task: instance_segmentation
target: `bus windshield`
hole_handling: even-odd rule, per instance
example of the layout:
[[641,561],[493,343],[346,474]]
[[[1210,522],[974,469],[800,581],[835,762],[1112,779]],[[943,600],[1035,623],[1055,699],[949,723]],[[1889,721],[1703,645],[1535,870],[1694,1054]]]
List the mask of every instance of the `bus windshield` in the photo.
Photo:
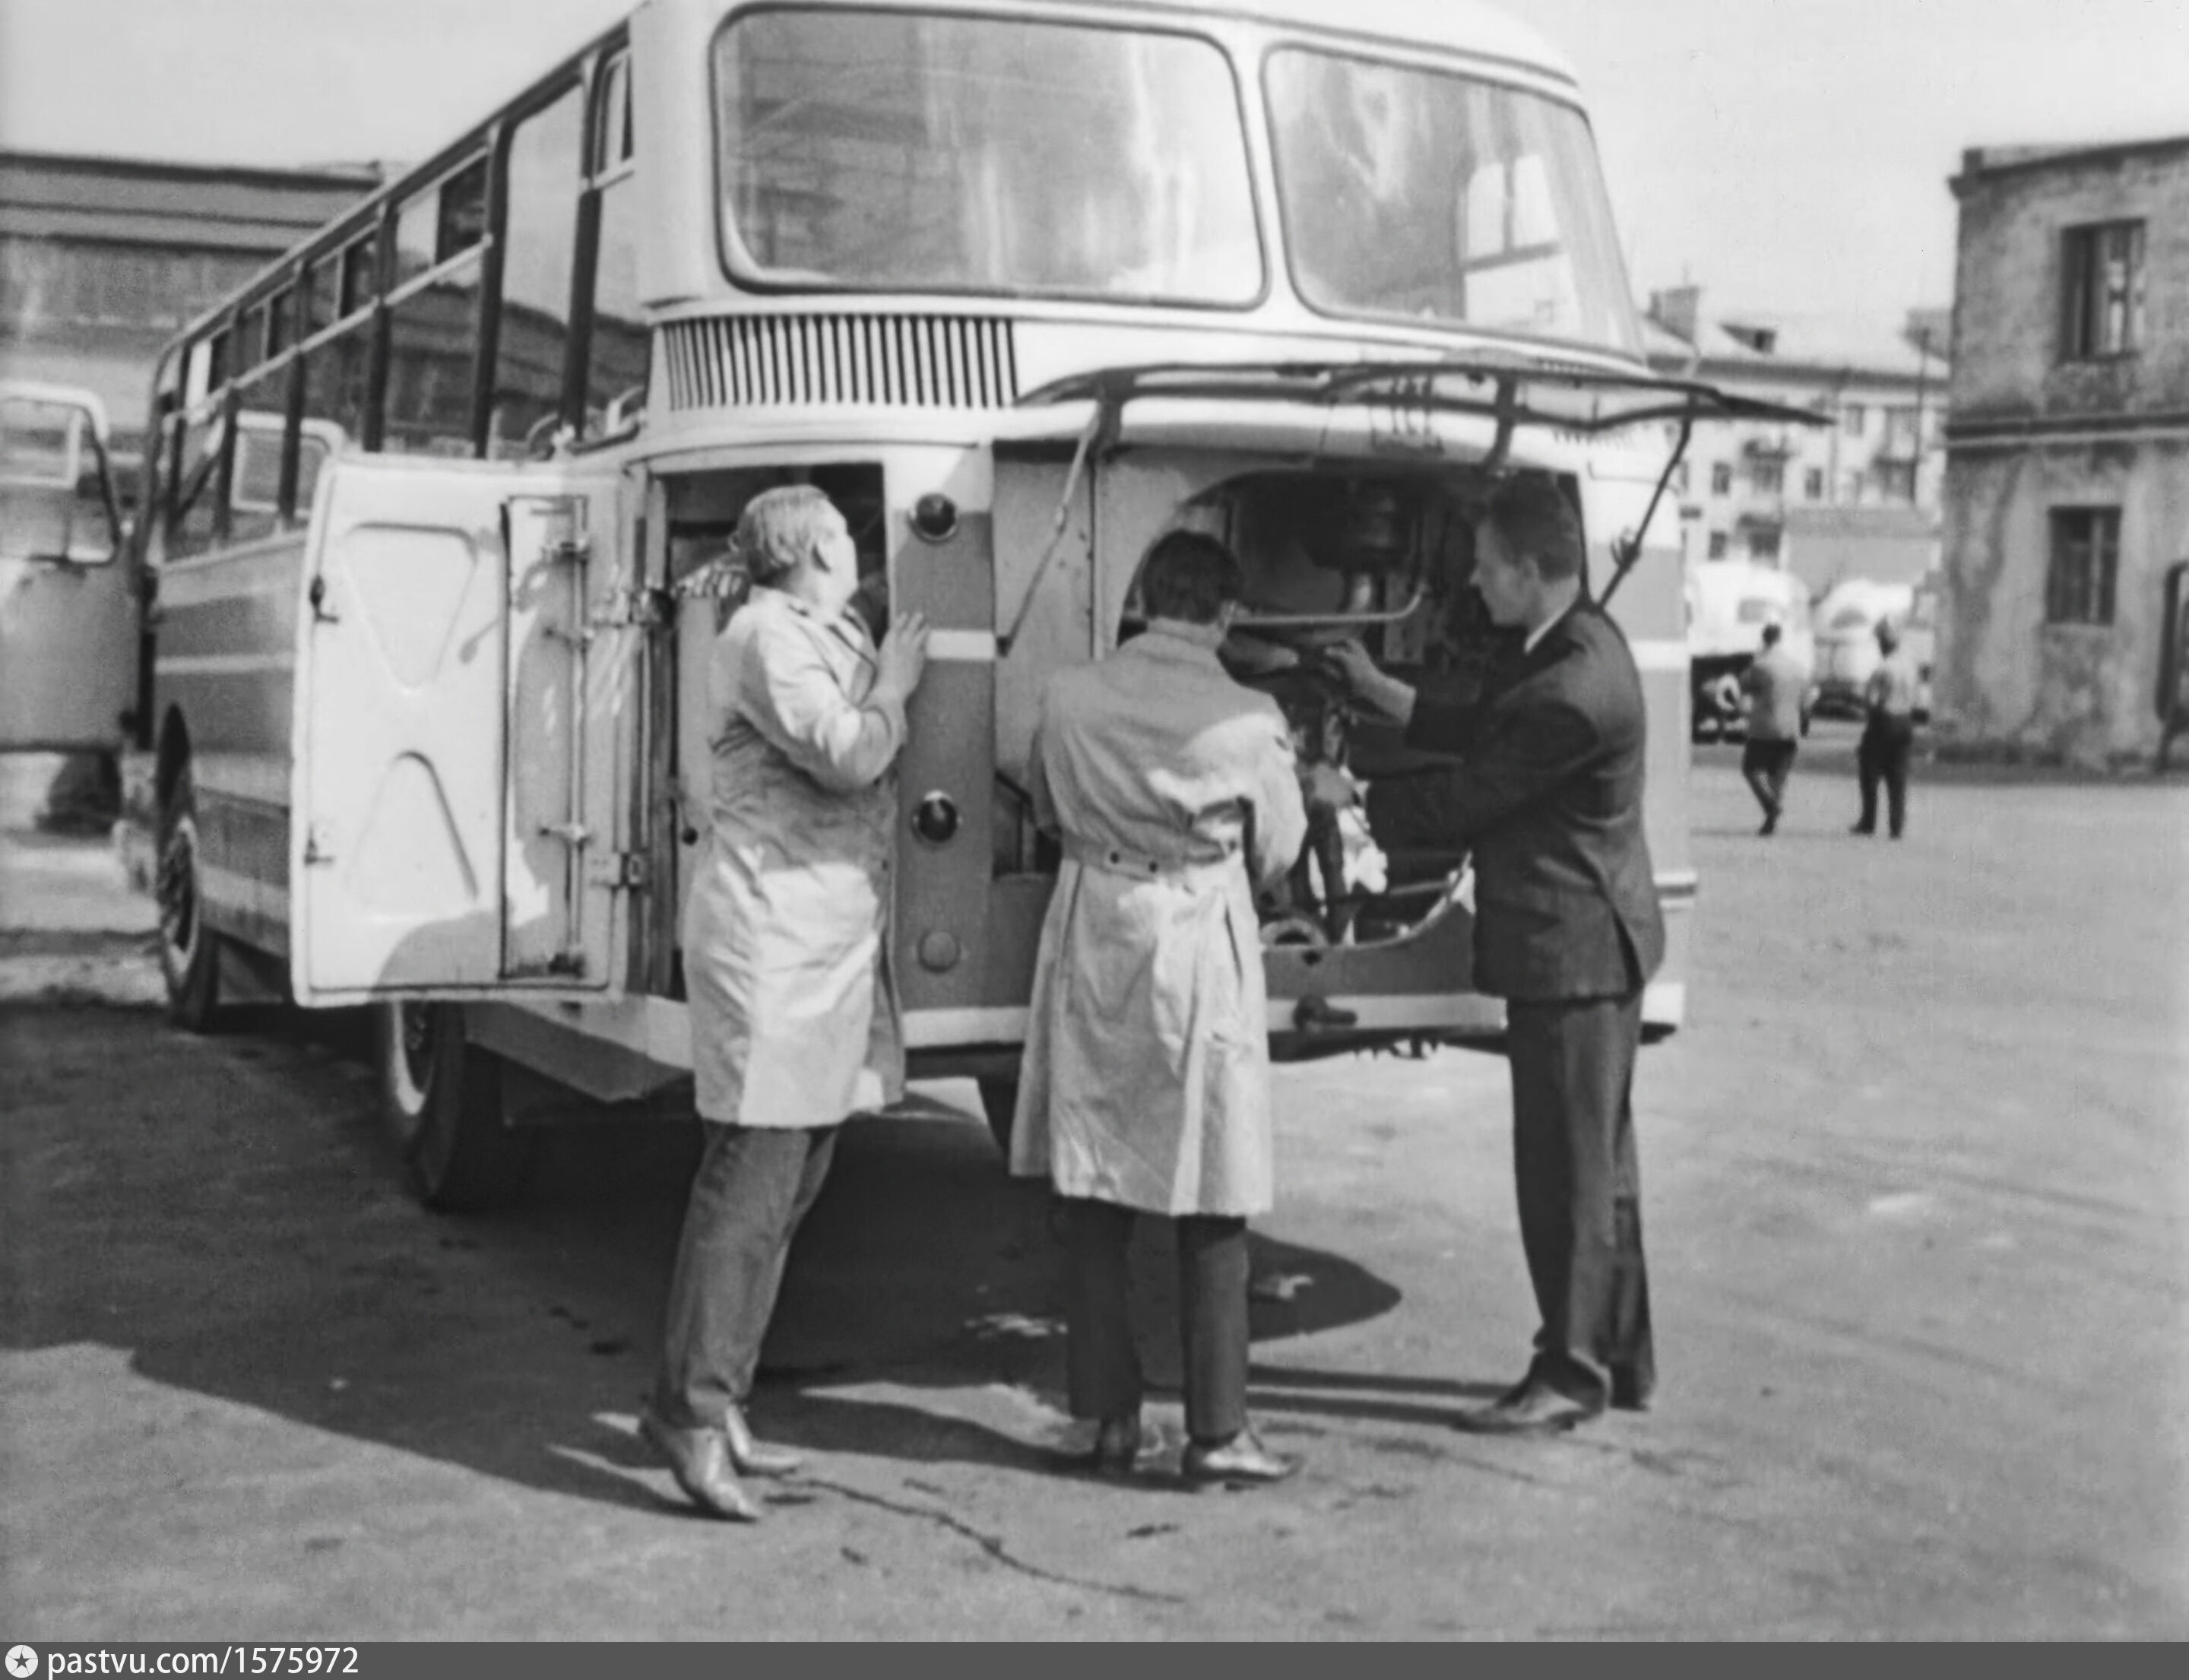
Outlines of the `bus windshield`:
[[1453,74],[1301,48],[1282,48],[1267,60],[1266,88],[1287,246],[1294,283],[1309,305],[1332,316],[1450,323],[1639,354],[1639,335],[1587,123],[1578,110],[1542,96]]
[[724,256],[734,277],[763,285],[1045,295],[1244,308],[1260,297],[1264,279],[1238,93],[1225,55],[1209,41],[1188,36],[976,16],[771,8],[736,16],[717,38],[714,51]]

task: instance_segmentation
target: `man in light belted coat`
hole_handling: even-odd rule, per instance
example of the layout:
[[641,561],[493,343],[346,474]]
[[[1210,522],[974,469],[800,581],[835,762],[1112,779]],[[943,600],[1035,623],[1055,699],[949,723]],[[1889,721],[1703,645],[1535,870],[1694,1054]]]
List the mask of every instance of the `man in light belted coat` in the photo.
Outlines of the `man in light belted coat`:
[[1030,786],[1038,821],[1063,836],[1064,860],[1043,932],[1011,1151],[1014,1174],[1049,1177],[1065,1208],[1068,1258],[1068,1380],[1072,1415],[1097,1423],[1094,1448],[1080,1462],[1099,1474],[1128,1474],[1140,1448],[1141,1377],[1127,1304],[1127,1246],[1136,1212],[1176,1221],[1188,1442],[1181,1467],[1189,1479],[1242,1483],[1276,1480],[1294,1466],[1263,1448],[1247,1424],[1248,1219],[1273,1205],[1265,991],[1253,892],[1282,877],[1300,850],[1306,823],[1290,737],[1276,703],[1233,682],[1216,655],[1243,586],[1238,561],[1211,537],[1177,531],[1159,539],[1145,562],[1140,585],[1151,622],[1146,632],[1103,661],[1059,672],[1046,689],[1034,738]]
[[793,1469],[795,1456],[754,1441],[743,1414],[794,1231],[822,1190],[842,1120],[902,1093],[904,1057],[885,955],[897,810],[893,766],[906,736],[905,704],[924,670],[926,626],[918,615],[899,616],[879,652],[850,606],[858,582],[856,549],[842,517],[819,489],[796,484],[764,491],[743,511],[734,544],[755,587],[714,645],[704,727],[714,756],[709,827],[684,912],[683,947],[697,1102],[707,1139],[691,1192],[670,1293],[662,1363],[641,1427],[694,1504],[713,1515],[747,1521],[758,1514],[736,1476]]

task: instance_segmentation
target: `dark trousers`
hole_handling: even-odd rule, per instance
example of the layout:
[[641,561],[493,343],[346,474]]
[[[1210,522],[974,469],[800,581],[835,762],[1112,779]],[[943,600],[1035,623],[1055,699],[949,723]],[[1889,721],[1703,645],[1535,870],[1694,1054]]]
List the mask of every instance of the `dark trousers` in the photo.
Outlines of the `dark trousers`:
[[1767,817],[1778,817],[1783,807],[1784,794],[1796,754],[1797,742],[1791,740],[1751,740],[1745,746],[1742,761],[1742,775]]
[[[1245,1428],[1248,1351],[1247,1222],[1243,1218],[1191,1214],[1175,1219],[1186,1427],[1191,1439],[1211,1445],[1227,1440]],[[1133,1209],[1097,1201],[1061,1198],[1066,1217],[1068,1392],[1074,1417],[1107,1418],[1137,1415],[1144,1387],[1128,1301],[1128,1247],[1135,1216]]]
[[1623,998],[1507,1004],[1507,1042],[1514,1105],[1514,1158],[1522,1237],[1541,1318],[1535,1373],[1573,1397],[1639,1406],[1649,1398],[1654,1374],[1630,1090],[1641,1028],[1639,992]]
[[762,1342],[775,1304],[792,1236],[823,1187],[840,1128],[799,1129],[755,1128],[705,1121],[705,1146],[690,1192],[670,1291],[663,1351],[653,1405],[665,1423],[686,1428],[716,1426],[749,1394]]
[[1915,729],[1911,718],[1873,715],[1867,724],[1858,749],[1858,768],[1861,797],[1861,815],[1858,827],[1864,832],[1875,832],[1879,783],[1882,780],[1887,794],[1890,834],[1898,837],[1904,827],[1909,768]]

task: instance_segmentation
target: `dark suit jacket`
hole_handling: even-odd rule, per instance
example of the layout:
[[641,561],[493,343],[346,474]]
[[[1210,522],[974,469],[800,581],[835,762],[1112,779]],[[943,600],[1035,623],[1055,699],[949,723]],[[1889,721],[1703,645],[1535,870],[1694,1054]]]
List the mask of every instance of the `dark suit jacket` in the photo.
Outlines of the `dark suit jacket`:
[[1646,721],[1638,676],[1623,635],[1596,605],[1580,602],[1531,650],[1493,670],[1479,699],[1462,706],[1419,700],[1406,736],[1409,745],[1461,758],[1438,802],[1455,839],[1473,847],[1476,871],[1475,984],[1484,993],[1523,1001],[1624,995],[1638,990],[1663,960],[1664,927],[1642,823]]

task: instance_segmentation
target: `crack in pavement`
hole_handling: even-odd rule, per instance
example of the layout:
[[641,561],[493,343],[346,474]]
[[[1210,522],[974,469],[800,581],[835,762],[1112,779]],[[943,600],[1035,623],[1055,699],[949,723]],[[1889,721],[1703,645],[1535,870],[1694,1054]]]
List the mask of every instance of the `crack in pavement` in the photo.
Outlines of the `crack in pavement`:
[[897,1502],[842,1484],[808,1475],[799,1478],[800,1485],[825,1489],[852,1501],[901,1515],[927,1520],[970,1540],[997,1562],[1015,1571],[1046,1582],[1141,1602],[1179,1604],[1188,1602],[1185,1597],[1134,1586],[1093,1581],[1045,1570],[1010,1554],[1002,1536],[985,1533],[949,1513]]

